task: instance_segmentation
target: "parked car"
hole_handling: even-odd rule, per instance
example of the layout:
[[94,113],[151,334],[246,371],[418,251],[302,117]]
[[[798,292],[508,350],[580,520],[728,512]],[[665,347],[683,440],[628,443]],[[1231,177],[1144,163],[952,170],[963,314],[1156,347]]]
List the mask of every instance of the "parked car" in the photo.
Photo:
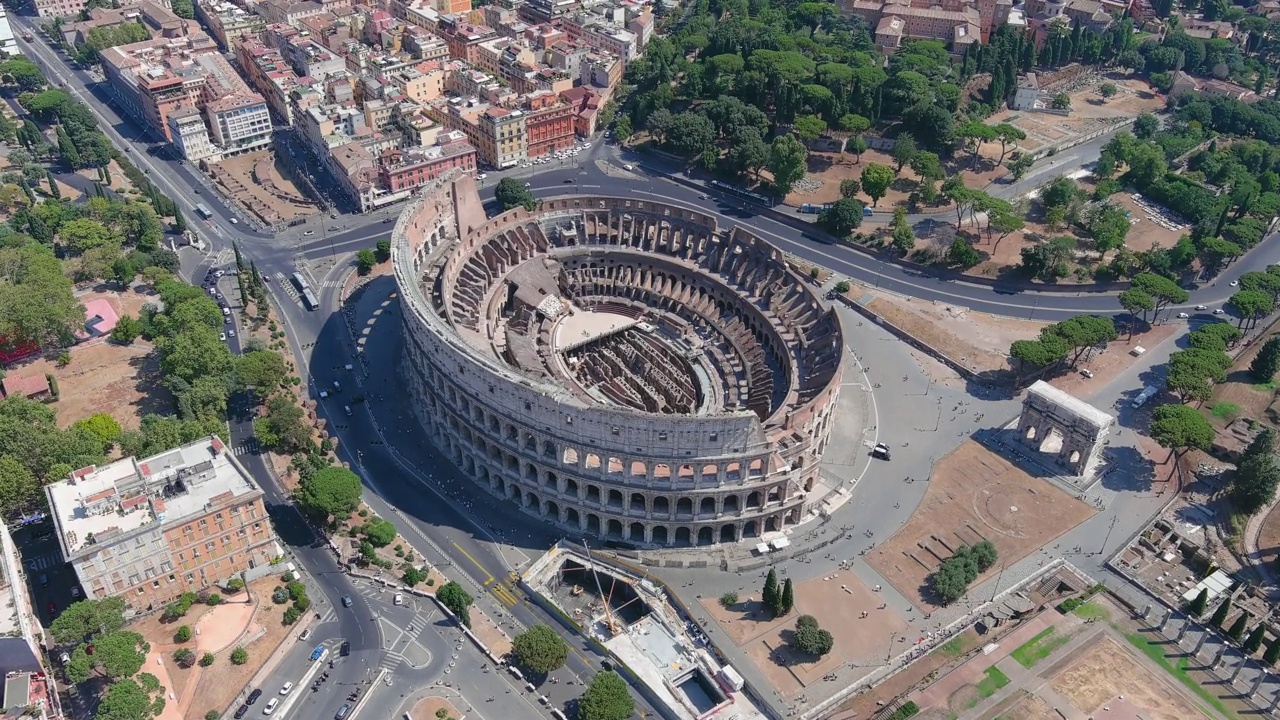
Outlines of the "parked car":
[[243,718],[245,714],[247,714],[249,707],[248,705],[241,705],[235,712],[233,717],[237,720]]
[[260,689],[254,689],[249,695],[246,700],[246,705],[253,705],[260,697],[262,693]]

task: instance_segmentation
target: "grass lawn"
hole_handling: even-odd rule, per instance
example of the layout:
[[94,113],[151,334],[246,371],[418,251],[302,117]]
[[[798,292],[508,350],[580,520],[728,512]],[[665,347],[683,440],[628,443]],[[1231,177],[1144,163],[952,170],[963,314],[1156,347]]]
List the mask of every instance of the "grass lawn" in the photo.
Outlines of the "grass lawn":
[[1072,637],[1068,634],[1062,634],[1056,633],[1056,627],[1049,627],[1016,649],[1012,651],[1011,657],[1024,667],[1030,669],[1037,663],[1052,654],[1055,650],[1068,642]]
[[1222,717],[1237,720],[1238,716],[1232,712],[1215,696],[1204,688],[1187,673],[1187,658],[1181,658],[1176,666],[1170,663],[1169,659],[1165,657],[1165,647],[1148,641],[1144,636],[1138,633],[1125,634],[1127,640],[1153,661],[1157,663],[1186,687],[1196,694],[1199,698],[1219,712]]
[[940,646],[936,652],[943,656],[950,658],[955,658],[964,655],[970,648],[970,641],[962,634],[952,639]]
[[1105,621],[1110,620],[1110,615],[1107,609],[1096,603],[1089,602],[1079,606],[1072,613],[1083,619],[1090,620],[1100,620]]
[[987,668],[984,673],[985,677],[976,685],[979,697],[984,699],[989,697],[1000,689],[1009,684],[1010,680],[1003,672],[993,665]]

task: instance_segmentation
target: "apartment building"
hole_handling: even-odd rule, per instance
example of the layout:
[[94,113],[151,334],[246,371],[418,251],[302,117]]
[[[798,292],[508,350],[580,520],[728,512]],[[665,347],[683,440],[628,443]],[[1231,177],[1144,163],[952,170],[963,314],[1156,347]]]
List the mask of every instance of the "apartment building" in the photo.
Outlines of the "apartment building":
[[433,181],[445,173],[455,169],[474,171],[476,167],[476,152],[462,133],[453,132],[441,136],[439,144],[427,147],[415,147],[403,150],[387,150],[380,158],[379,176],[381,186],[392,193],[409,191]]
[[242,154],[265,148],[272,143],[272,123],[268,107],[262,96],[256,93],[247,92],[233,94],[207,103],[204,108],[212,141],[224,156]]
[[216,162],[221,159],[220,153],[210,140],[208,130],[201,114],[196,108],[187,108],[168,115],[169,135],[174,146],[185,160],[194,164],[203,161]]
[[0,520],[0,675],[4,680],[0,706],[7,711],[6,717],[22,717],[37,720],[61,720],[64,716],[54,682],[45,667],[44,637],[33,599],[28,590],[21,557],[8,527]]
[[441,16],[437,32],[445,41],[449,48],[450,56],[456,59],[463,60],[471,64],[477,64],[478,46],[483,42],[497,37],[496,31],[489,27],[465,22],[459,22],[454,18]]
[[160,38],[106,49],[100,52],[102,67],[114,96],[127,112],[143,121],[152,132],[170,140],[167,118],[170,113],[183,109],[200,107],[207,74],[190,59],[194,54],[216,52],[216,46],[211,38],[202,32],[196,31],[179,38]]
[[295,2],[291,0],[267,0],[258,6],[258,12],[264,15],[269,23],[295,24],[304,18],[326,12],[325,6],[318,2],[309,1],[305,2]]
[[299,79],[278,51],[257,40],[240,40],[233,45],[239,65],[250,86],[261,95],[272,113],[286,125],[293,125],[295,103],[291,97],[294,91],[299,89]]
[[572,111],[575,132],[581,137],[588,138],[594,134],[600,110],[605,104],[604,96],[596,90],[585,86],[579,86],[560,93],[561,98],[568,103]]
[[579,76],[581,85],[604,89],[611,89],[617,87],[622,78],[625,68],[621,60],[613,56],[596,52],[592,52],[583,57],[579,64],[580,70]]
[[570,41],[620,58],[625,62],[635,59],[641,48],[636,34],[622,27],[622,20],[619,16],[605,17],[590,13],[581,12],[563,17],[561,26],[569,37]]
[[529,95],[525,100],[527,143],[526,157],[533,158],[540,157],[573,147],[576,141],[574,117],[574,108],[556,93],[549,91],[539,91]]
[[266,21],[263,16],[249,12],[227,0],[199,0],[195,5],[196,16],[223,49],[231,49],[234,41],[246,38],[257,38],[265,27]]
[[972,43],[985,40],[998,27],[1007,22],[1013,9],[1013,0],[836,0],[842,14],[861,18],[872,29],[876,45],[889,53],[901,46],[902,40],[911,38],[943,40],[951,44],[953,52],[961,52]]
[[262,490],[216,435],[145,459],[125,458],[100,467],[92,466],[73,471],[67,480],[47,485],[45,490],[62,553],[74,569],[87,599],[120,596],[135,613],[159,608],[186,592],[196,592],[226,581],[249,569],[268,565],[283,552],[274,535],[264,507]]

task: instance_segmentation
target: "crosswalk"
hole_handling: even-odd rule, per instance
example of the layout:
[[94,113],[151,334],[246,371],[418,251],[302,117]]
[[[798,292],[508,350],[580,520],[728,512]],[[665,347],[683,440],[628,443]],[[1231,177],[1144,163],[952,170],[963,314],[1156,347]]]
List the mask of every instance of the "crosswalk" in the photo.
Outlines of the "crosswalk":
[[255,437],[251,437],[233,447],[233,453],[237,455],[248,455],[257,454],[261,451],[259,440]]
[[48,553],[37,557],[26,559],[26,564],[30,571],[39,571],[48,569],[63,564],[63,559],[60,553]]
[[397,652],[391,651],[383,651],[383,656],[377,667],[378,670],[385,670],[389,673],[394,673],[397,669],[405,660],[404,656]]

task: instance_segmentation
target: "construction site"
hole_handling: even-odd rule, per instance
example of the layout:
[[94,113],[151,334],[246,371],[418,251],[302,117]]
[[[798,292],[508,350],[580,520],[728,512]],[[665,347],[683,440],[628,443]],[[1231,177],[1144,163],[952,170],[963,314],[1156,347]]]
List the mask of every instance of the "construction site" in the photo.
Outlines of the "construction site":
[[742,720],[764,720],[764,715],[747,696],[744,680],[733,667],[716,660],[721,656],[692,617],[672,602],[663,588],[644,577],[590,555],[589,549],[560,545],[540,557],[520,578],[535,601],[571,621],[575,629],[602,645],[615,660],[615,670],[638,687],[643,695],[668,720],[704,720],[715,718]]

